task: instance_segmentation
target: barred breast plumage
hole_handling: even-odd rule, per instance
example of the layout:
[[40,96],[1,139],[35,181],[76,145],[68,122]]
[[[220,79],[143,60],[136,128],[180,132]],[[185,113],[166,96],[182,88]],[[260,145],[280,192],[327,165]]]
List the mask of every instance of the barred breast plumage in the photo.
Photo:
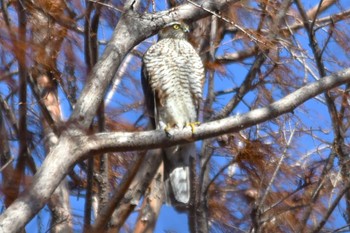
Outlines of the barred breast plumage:
[[[192,123],[197,121],[199,104],[202,97],[202,86],[204,78],[204,70],[202,62],[199,56],[193,47],[185,38],[186,29],[187,25],[177,22],[165,27],[160,33],[160,40],[148,49],[143,58],[143,74],[142,79],[146,102],[148,110],[156,128],[164,129],[167,127],[177,127],[182,128],[188,123]],[[166,159],[165,163],[170,185],[176,201],[187,204],[190,197],[189,168],[189,160],[190,156],[195,156],[195,143],[188,144],[165,149]]]
[[165,123],[172,125],[181,127],[190,122],[194,122],[197,117],[197,108],[202,95],[203,66],[200,58],[190,43],[182,39],[172,39],[168,38],[160,41],[156,44],[150,47],[144,57],[144,64],[148,74],[150,86],[157,96],[160,104],[158,110],[160,114],[159,119]]

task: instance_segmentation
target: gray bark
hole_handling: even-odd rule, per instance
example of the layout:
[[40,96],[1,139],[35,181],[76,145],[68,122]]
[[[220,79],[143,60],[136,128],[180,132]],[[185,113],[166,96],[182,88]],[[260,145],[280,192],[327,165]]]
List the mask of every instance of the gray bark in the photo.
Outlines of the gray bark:
[[[282,114],[291,112],[298,106],[309,99],[325,91],[350,81],[350,69],[346,69],[301,88],[280,100],[266,107],[254,110],[242,115],[206,123],[196,128],[196,132],[192,134],[191,129],[187,128],[183,130],[174,130],[174,137],[169,139],[163,131],[151,131],[131,133],[118,132],[114,133],[103,133],[87,136],[86,132],[101,102],[107,88],[123,59],[132,48],[144,39],[154,33],[165,24],[172,21],[182,19],[194,19],[208,15],[207,11],[190,4],[186,4],[174,9],[153,14],[140,15],[130,10],[124,14],[116,28],[112,38],[100,60],[93,69],[74,111],[69,121],[69,126],[63,129],[57,145],[51,150],[33,179],[32,183],[22,195],[14,201],[12,205],[0,216],[0,232],[16,232],[24,226],[48,201],[55,189],[69,172],[72,166],[90,152],[113,151],[119,151],[148,149],[173,145],[212,137],[240,130],[276,117]],[[211,2],[205,2],[204,7],[213,10],[218,9],[226,4],[226,0]]]
[[149,131],[133,133],[125,133],[121,132],[109,133],[102,133],[91,136],[76,136],[66,133],[61,136],[59,141],[44,161],[42,166],[35,176],[32,184],[23,195],[14,202],[0,217],[0,232],[14,232],[22,227],[41,209],[57,186],[61,181],[69,172],[71,167],[85,155],[90,151],[106,150],[115,151],[136,150],[161,147],[173,145],[181,143],[188,143],[189,140],[198,140],[212,137],[231,132],[235,132],[276,117],[285,113],[292,112],[295,108],[309,99],[325,91],[350,81],[350,69],[346,69],[324,78],[318,81],[305,86],[277,101],[265,107],[253,110],[245,114],[203,124],[196,129],[193,135],[190,127],[180,130],[174,130],[174,137],[169,139],[167,135],[162,131]]

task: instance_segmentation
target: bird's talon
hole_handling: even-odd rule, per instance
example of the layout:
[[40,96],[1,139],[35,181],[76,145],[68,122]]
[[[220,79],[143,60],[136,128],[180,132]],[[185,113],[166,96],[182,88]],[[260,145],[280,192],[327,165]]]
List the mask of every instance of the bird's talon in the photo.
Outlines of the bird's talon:
[[190,126],[191,128],[192,133],[193,135],[195,131],[195,127],[200,125],[200,122],[196,121],[198,122],[195,122],[187,123],[186,126]]
[[166,133],[167,137],[172,137],[173,135],[173,133],[171,131],[172,127],[168,124],[164,129],[165,133]]

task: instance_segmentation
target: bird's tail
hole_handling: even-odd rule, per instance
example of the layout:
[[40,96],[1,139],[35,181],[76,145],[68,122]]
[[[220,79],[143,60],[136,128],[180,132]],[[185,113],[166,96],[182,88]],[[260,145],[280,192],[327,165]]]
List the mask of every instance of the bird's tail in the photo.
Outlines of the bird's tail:
[[178,204],[183,205],[183,204],[187,205],[189,203],[191,191],[190,184],[190,156],[194,157],[196,152],[195,143],[191,143],[183,145],[176,146],[165,149],[165,181],[166,203],[175,205]]

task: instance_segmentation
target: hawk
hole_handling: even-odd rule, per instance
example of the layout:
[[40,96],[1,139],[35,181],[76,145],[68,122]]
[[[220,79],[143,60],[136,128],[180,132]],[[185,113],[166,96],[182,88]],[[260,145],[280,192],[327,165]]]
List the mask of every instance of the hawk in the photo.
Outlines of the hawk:
[[[183,128],[188,125],[193,125],[198,119],[199,104],[202,98],[202,86],[205,74],[203,64],[198,54],[191,44],[187,41],[188,25],[182,22],[174,22],[166,25],[160,30],[158,42],[150,47],[143,57],[142,74],[142,83],[147,109],[153,124],[154,128],[167,131],[171,128]],[[190,173],[189,162],[191,156],[194,157],[196,153],[195,143],[191,143],[167,148],[164,149],[165,181],[166,198],[168,202],[174,197],[178,204],[188,204],[190,199]]]

